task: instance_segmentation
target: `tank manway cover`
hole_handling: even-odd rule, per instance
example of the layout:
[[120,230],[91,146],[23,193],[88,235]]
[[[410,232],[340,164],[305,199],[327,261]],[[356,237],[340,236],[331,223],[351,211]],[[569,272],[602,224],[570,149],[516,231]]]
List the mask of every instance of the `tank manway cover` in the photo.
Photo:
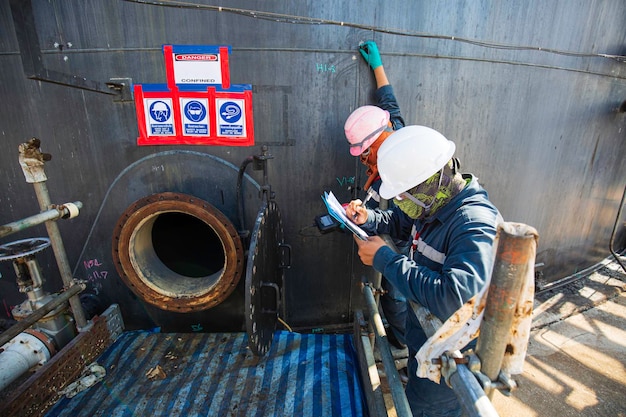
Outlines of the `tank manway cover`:
[[262,204],[258,213],[251,239],[246,270],[246,323],[249,348],[258,356],[264,355],[270,348],[278,319],[279,311],[281,305],[284,271],[289,265],[290,250],[288,245],[283,244],[283,228],[279,208],[273,200]]

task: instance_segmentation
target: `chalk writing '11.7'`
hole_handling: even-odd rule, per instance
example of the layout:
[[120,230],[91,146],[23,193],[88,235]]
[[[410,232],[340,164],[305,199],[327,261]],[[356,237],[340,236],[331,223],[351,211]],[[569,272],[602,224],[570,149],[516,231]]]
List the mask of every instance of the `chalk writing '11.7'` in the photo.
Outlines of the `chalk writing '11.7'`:
[[108,277],[108,271],[103,268],[103,264],[97,259],[92,259],[90,260],[83,261],[84,268],[88,271],[87,279],[89,282],[93,282],[105,279]]

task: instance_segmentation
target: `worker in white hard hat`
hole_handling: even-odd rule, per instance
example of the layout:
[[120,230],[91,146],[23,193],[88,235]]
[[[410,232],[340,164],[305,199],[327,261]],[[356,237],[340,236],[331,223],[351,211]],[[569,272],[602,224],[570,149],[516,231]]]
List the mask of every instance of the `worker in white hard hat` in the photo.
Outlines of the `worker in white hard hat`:
[[[374,93],[375,105],[367,105],[359,107],[350,114],[344,125],[344,131],[348,142],[351,155],[358,156],[367,169],[366,173],[368,177],[363,188],[370,197],[366,206],[373,209],[378,206],[380,199],[378,192],[381,183],[377,165],[377,155],[379,147],[391,133],[405,125],[402,115],[391,85],[387,77],[377,45],[373,40],[360,43],[359,48],[360,53],[368,65],[373,71],[376,83],[376,89]],[[404,335],[407,307],[405,297],[383,277],[381,284],[384,291],[380,299],[380,303],[385,319],[389,326],[387,330],[389,342],[398,349],[406,349]],[[408,252],[409,243],[405,241],[394,241],[399,251]]]
[[[396,206],[387,211],[365,209],[359,200],[351,201],[345,213],[371,235],[367,241],[356,239],[361,261],[379,271],[410,300],[426,307],[443,322],[447,319],[482,288],[491,273],[494,259],[493,246],[499,213],[474,175],[457,172],[459,167],[454,155],[456,145],[434,129],[423,126],[407,126],[392,134],[381,146],[378,153],[378,166],[382,181],[380,192],[381,197],[394,200]],[[407,316],[406,339],[409,350],[409,380],[406,386],[406,394],[414,416],[461,416],[461,408],[455,394],[445,383],[437,384],[427,379],[418,378],[415,355],[427,338],[413,310],[409,309]],[[413,240],[409,256],[394,252],[377,234],[388,234],[392,237]]]

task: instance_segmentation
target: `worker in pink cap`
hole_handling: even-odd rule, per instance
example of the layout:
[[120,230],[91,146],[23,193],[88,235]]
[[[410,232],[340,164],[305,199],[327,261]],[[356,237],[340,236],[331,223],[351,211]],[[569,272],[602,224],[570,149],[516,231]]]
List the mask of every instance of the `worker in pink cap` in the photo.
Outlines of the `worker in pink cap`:
[[[351,155],[360,157],[361,162],[368,167],[367,173],[368,179],[363,189],[368,190],[374,181],[379,180],[377,164],[377,152],[379,147],[392,132],[405,126],[393,89],[387,78],[378,48],[374,41],[366,41],[359,46],[359,51],[374,73],[377,88],[373,94],[377,104],[361,106],[351,113],[344,124],[344,131],[349,144]],[[377,195],[374,199],[378,201]]]
[[[376,82],[376,89],[374,93],[376,105],[367,105],[359,107],[350,114],[344,125],[345,135],[349,143],[351,155],[358,156],[367,169],[366,173],[368,177],[363,188],[369,197],[366,207],[374,209],[378,206],[380,199],[378,192],[381,181],[378,173],[377,160],[378,148],[391,133],[405,125],[400,109],[384,68],[377,44],[370,40],[359,45],[359,51],[366,62],[373,71]],[[389,342],[397,348],[402,349],[406,348],[404,335],[407,306],[405,297],[388,281],[384,277],[381,284],[385,292],[379,300],[388,325],[387,334]],[[409,242],[395,241],[397,248],[403,253],[408,253]]]

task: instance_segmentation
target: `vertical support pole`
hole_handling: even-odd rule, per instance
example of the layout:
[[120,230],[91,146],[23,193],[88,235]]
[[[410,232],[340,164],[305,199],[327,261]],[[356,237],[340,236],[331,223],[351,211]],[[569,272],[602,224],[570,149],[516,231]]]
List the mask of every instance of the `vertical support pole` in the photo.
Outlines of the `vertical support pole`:
[[[537,230],[524,224],[505,222],[498,229],[499,237],[497,251],[483,319],[477,344],[476,353],[481,362],[481,372],[487,376],[491,381],[496,381],[499,375],[507,345],[516,307],[527,271],[530,258],[534,254],[538,236]],[[493,394],[493,389],[487,394],[491,400]]]
[[[382,273],[375,271],[372,284],[374,289],[378,290],[382,288]],[[375,344],[376,340],[375,333],[373,327],[371,318],[369,323],[370,339],[370,343],[373,349],[375,348]],[[383,210],[387,210],[389,206],[388,204],[388,200],[380,198],[379,205],[379,209]],[[397,252],[395,245],[389,236],[381,236],[386,242],[388,244]],[[380,302],[378,292],[374,293],[374,298],[376,306],[380,306]]]
[[372,289],[369,285],[363,285],[363,292],[369,312],[369,321],[374,328],[374,332],[379,345],[379,350],[386,373],[389,385],[396,411],[398,417],[409,417],[412,415],[409,404],[397,371],[395,365],[394,360],[389,347],[385,330],[379,313],[378,308]]
[[[47,221],[45,225],[56,260],[64,286],[67,288],[71,287],[73,283],[73,277],[65,249],[60,233],[57,222],[51,221]],[[79,331],[85,328],[87,321],[79,298],[77,295],[70,298],[69,301],[74,318],[75,318],[77,327]],[[41,211],[49,210],[52,206],[48,192],[47,186],[45,182],[33,183]]]
[[385,403],[381,381],[374,355],[368,336],[362,334],[362,329],[366,324],[362,310],[356,310],[354,313],[354,340],[358,358],[359,373],[361,382],[364,389],[364,395],[370,416],[387,416],[387,408]]
[[[40,144],[39,139],[33,138],[27,143],[19,145],[19,160],[27,182],[32,183],[42,212],[48,210],[52,207],[46,183],[47,179],[44,170],[44,161],[51,159],[51,155],[41,153],[39,148]],[[62,239],[59,231],[58,224],[54,221],[47,221],[45,225],[65,289],[73,286],[73,278],[72,273]],[[69,299],[70,306],[79,331],[84,331],[88,324],[78,294]]]

